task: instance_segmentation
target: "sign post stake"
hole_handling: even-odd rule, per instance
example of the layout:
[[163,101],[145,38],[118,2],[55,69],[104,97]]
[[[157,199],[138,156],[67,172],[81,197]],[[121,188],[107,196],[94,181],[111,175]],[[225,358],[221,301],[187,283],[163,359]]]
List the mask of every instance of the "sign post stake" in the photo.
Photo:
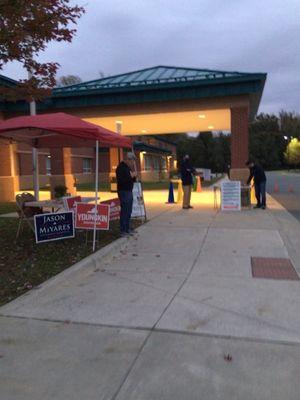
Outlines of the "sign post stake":
[[99,142],[97,139],[96,144],[96,162],[95,181],[95,207],[94,220],[93,239],[93,252],[95,251],[96,237],[96,224],[97,214],[98,198],[98,194],[99,174]]

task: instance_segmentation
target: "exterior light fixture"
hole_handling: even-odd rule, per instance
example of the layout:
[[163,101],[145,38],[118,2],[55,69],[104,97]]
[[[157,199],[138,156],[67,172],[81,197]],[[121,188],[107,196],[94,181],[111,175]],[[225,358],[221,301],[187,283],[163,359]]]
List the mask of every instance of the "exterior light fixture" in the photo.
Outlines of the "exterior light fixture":
[[214,126],[210,125],[209,124],[208,129],[212,129],[210,130],[214,129]]
[[146,154],[146,151],[142,151],[141,154]]
[[118,120],[117,122],[116,120],[116,129],[117,133],[121,134],[122,128],[122,121]]
[[206,118],[205,114],[200,114],[197,116],[201,119],[205,119]]
[[143,133],[147,133],[147,130],[146,129],[142,129],[141,132]]

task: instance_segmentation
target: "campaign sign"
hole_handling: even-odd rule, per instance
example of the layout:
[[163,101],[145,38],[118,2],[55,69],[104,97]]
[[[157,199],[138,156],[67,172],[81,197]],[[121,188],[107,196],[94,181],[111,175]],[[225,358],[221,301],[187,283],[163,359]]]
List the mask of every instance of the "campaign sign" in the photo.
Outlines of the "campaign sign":
[[71,210],[75,209],[76,205],[77,202],[81,202],[81,196],[70,196],[68,197],[64,197],[63,200],[64,206],[67,210]]
[[95,204],[77,203],[75,217],[75,227],[78,229],[94,229],[95,218],[96,216],[96,230],[109,230],[109,212],[110,206],[107,204],[97,204],[97,211],[95,214]]
[[240,181],[223,181],[221,184],[221,209],[224,211],[240,211],[241,209],[241,185]]
[[71,238],[75,238],[74,223],[74,214],[71,210],[67,212],[53,213],[47,213],[34,216],[35,234],[36,239],[36,243],[46,242],[51,241]]
[[146,213],[145,212],[145,206],[144,202],[142,189],[141,184],[140,182],[135,182],[133,188],[133,204],[131,217],[145,217]]
[[106,204],[110,206],[110,221],[117,220],[120,218],[120,200],[117,198],[113,198],[115,199],[105,200],[107,201],[103,201],[99,204]]

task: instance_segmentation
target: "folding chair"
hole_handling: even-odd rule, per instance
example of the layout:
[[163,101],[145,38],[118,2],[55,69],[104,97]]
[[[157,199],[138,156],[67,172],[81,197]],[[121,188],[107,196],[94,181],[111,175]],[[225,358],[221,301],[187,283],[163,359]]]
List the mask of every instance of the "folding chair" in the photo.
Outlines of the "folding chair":
[[43,213],[43,212],[42,208],[38,207],[31,207],[25,206],[25,202],[36,201],[35,197],[30,193],[26,192],[24,192],[24,193],[16,195],[16,202],[18,209],[17,211],[19,216],[19,223],[16,236],[16,240],[17,240],[20,234],[22,225],[25,220],[34,234],[34,228],[34,215]]

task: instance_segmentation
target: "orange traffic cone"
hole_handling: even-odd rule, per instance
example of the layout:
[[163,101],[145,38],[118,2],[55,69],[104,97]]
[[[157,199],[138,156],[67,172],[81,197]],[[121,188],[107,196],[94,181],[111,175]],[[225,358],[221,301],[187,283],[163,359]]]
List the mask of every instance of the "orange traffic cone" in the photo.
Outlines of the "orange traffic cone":
[[291,193],[295,192],[294,191],[294,190],[292,186],[293,185],[288,185],[288,191]]
[[201,182],[200,176],[197,176],[197,181],[196,192],[200,192],[202,191]]
[[274,186],[274,192],[277,193],[279,192],[279,187],[278,183],[275,183]]

